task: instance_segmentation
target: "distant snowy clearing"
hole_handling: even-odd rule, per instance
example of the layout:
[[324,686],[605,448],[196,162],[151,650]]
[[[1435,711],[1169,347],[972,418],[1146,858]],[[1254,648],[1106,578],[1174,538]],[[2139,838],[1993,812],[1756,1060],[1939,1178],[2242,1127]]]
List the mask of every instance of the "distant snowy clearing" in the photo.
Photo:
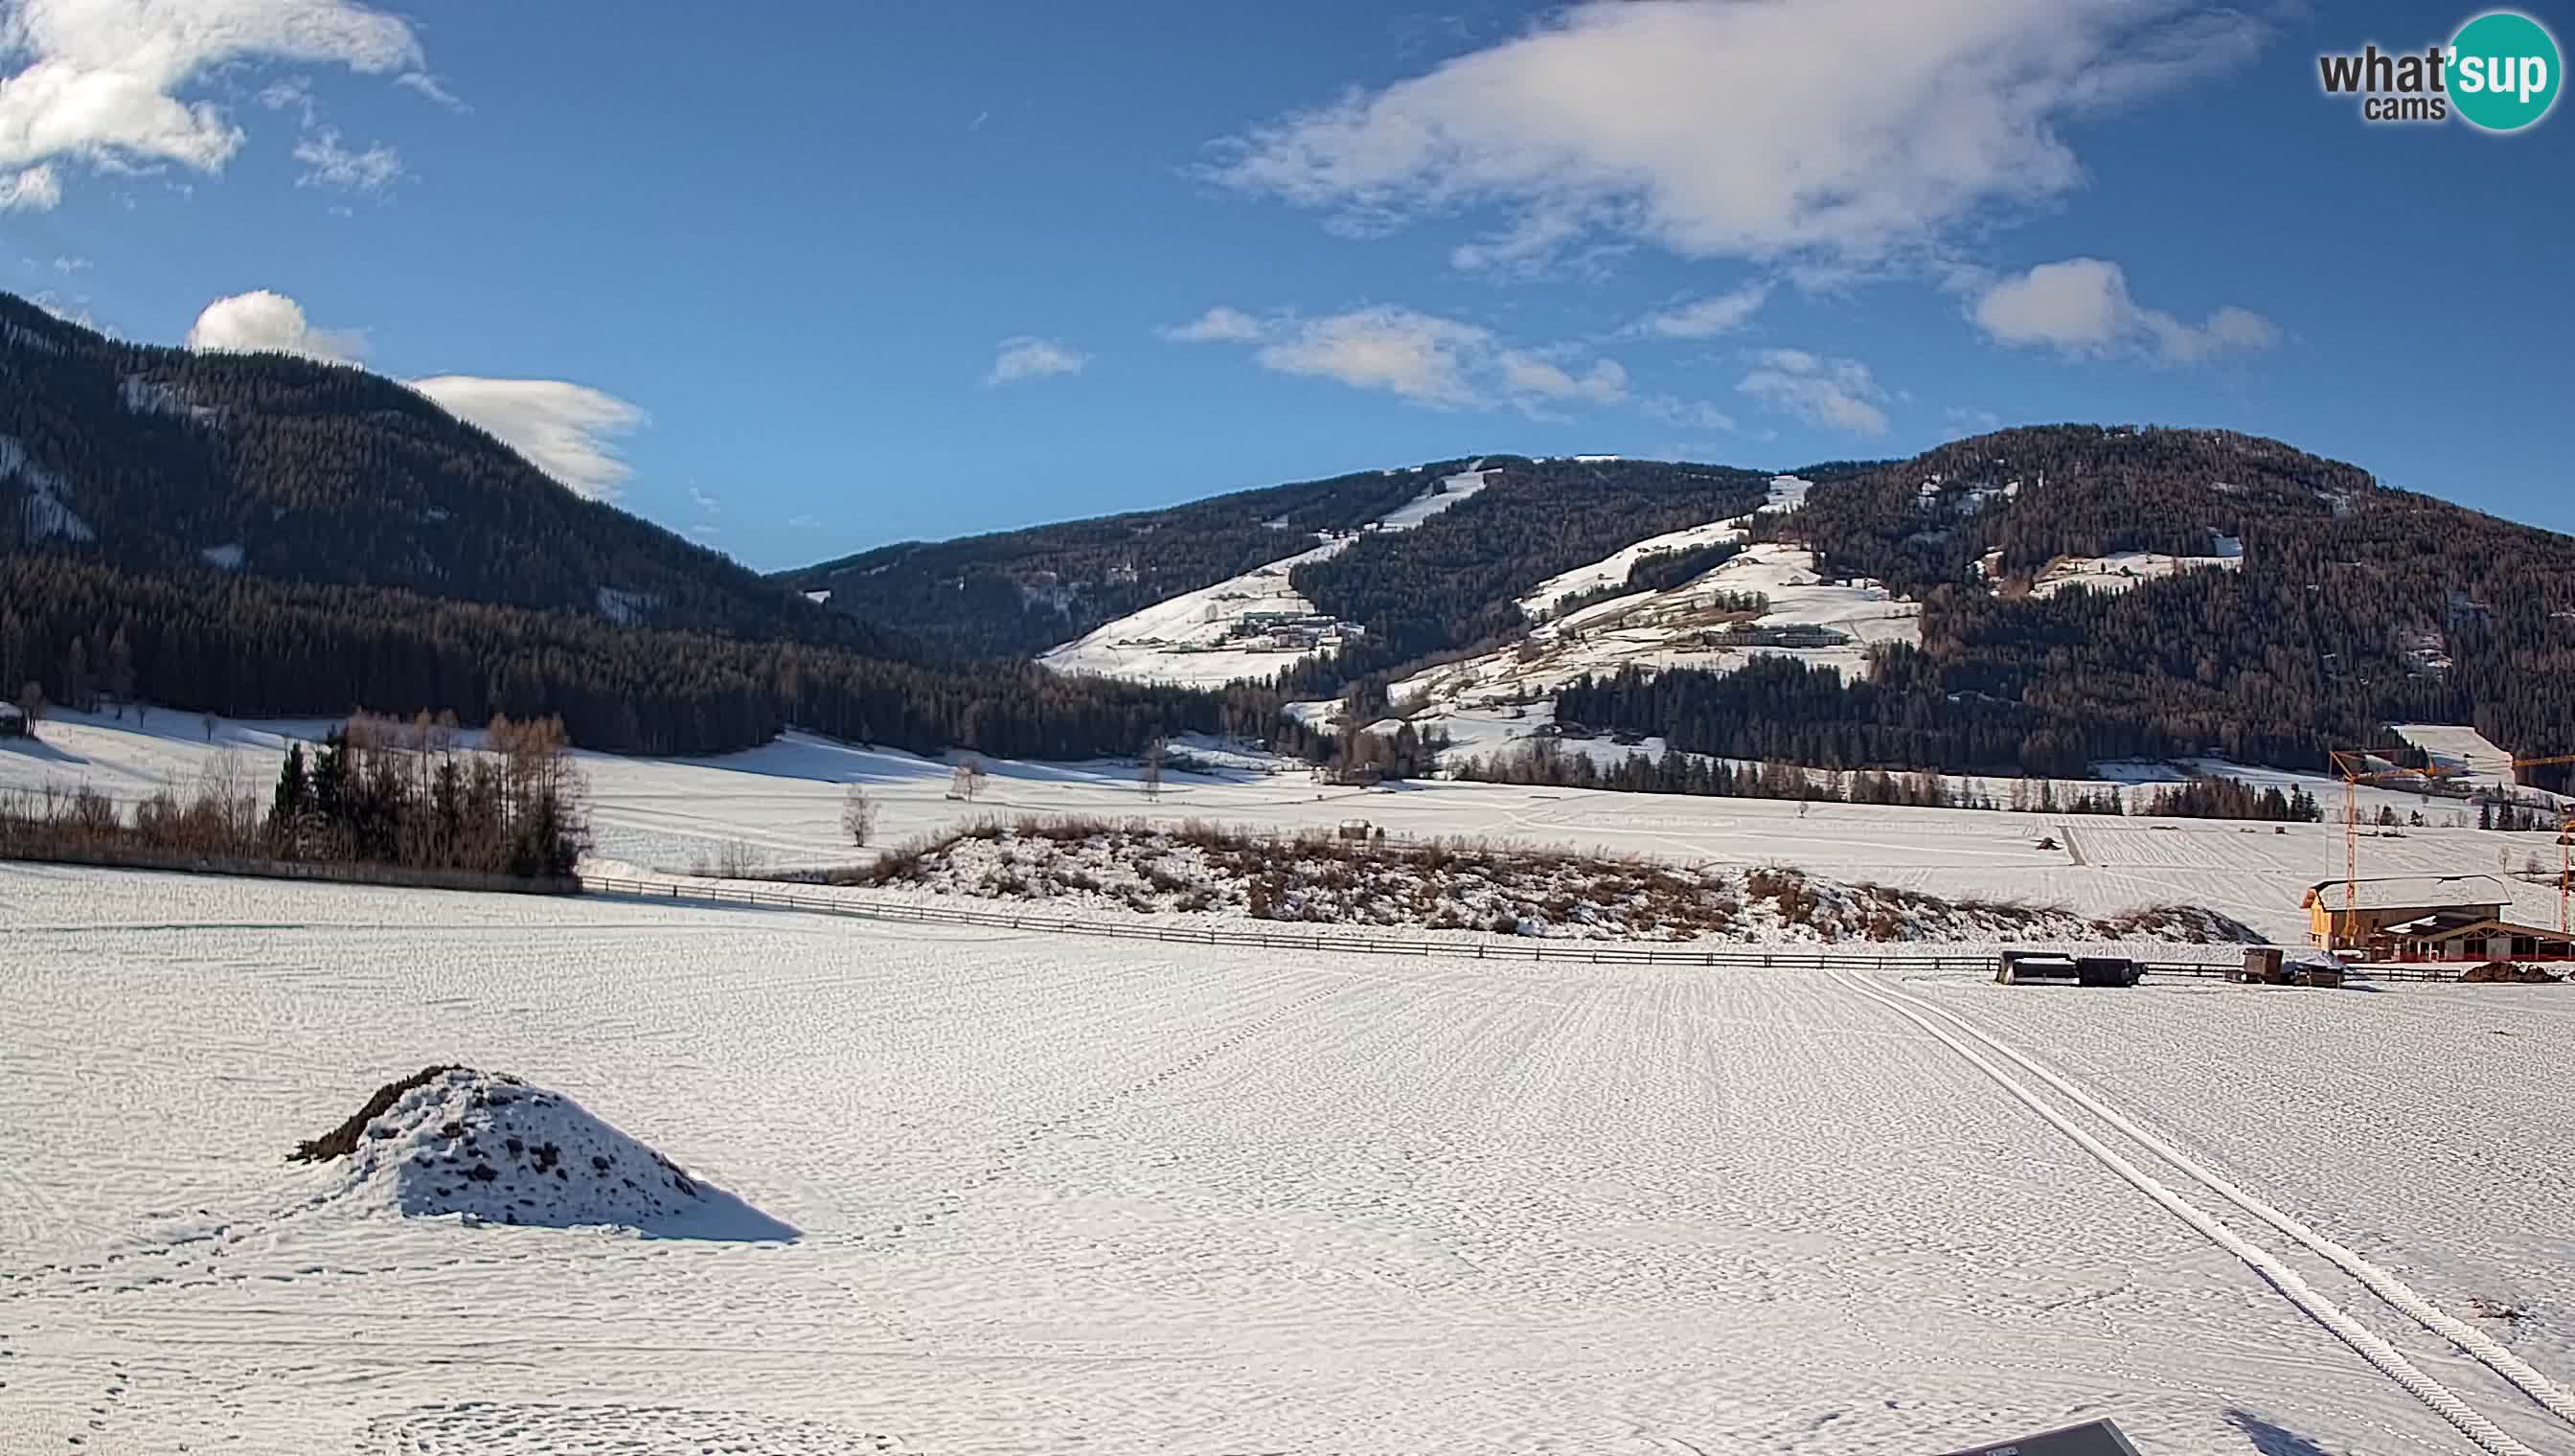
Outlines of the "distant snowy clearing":
[[[1247,679],[1267,678],[1318,655],[1327,656],[1363,629],[1330,618],[1293,590],[1288,577],[1298,567],[1332,559],[1360,538],[1350,533],[1198,591],[1183,594],[1113,622],[1039,657],[1038,662],[1054,671],[1181,687],[1212,688]],[[1408,531],[1483,491],[1492,473],[1475,469],[1445,478],[1418,497],[1365,528],[1373,532]]]
[[[551,1453],[572,1450],[1013,1454],[1032,1451],[1798,1452],[1915,1456],[2108,1414],[2147,1452],[2462,1451],[2457,1429],[2353,1346],[2366,1338],[2530,1450],[2562,1450],[2568,1429],[2531,1397],[2575,1370],[2575,1266],[2555,1229],[2575,1157],[2559,1087],[2575,992],[2543,985],[2316,992],[2170,983],[2107,991],[1997,986],[1968,977],[1418,960],[890,927],[823,917],[1,865],[0,1162],[0,1431],[27,1450]],[[345,1172],[280,1154],[427,1059],[509,1068],[594,1110],[802,1235],[759,1243],[401,1215],[340,1195]]]

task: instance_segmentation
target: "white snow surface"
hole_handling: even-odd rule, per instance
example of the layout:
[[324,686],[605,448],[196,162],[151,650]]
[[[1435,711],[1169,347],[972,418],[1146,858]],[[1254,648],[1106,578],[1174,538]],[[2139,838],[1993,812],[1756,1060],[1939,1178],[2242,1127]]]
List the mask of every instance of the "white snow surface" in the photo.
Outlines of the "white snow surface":
[[199,554],[204,563],[222,570],[234,571],[242,568],[245,558],[245,548],[236,542],[202,549]]
[[2508,785],[2513,782],[2512,753],[2488,739],[2472,726],[2410,724],[2393,726],[2392,731],[2409,743],[2424,750],[2431,757],[2433,765],[2463,779]]
[[1271,676],[1313,656],[1313,649],[1246,637],[1245,619],[1261,613],[1300,617],[1316,615],[1317,609],[1289,586],[1288,575],[1299,566],[1330,559],[1356,539],[1344,536],[1198,591],[1186,593],[1107,624],[1078,640],[1042,655],[1037,661],[1056,671],[1188,687],[1219,687],[1236,680]]
[[343,1184],[337,1195],[365,1208],[421,1217],[455,1216],[468,1222],[565,1228],[616,1227],[656,1236],[726,1239],[792,1239],[796,1230],[765,1217],[722,1190],[690,1176],[668,1158],[603,1121],[560,1092],[529,1084],[514,1076],[456,1067],[409,1091],[366,1126],[357,1150],[342,1162]]
[[1403,531],[1412,529],[1481,492],[1489,483],[1492,472],[1478,469],[1464,472],[1444,478],[1432,489],[1375,522],[1375,529],[1385,531]]
[[2164,554],[2140,552],[2121,553],[2095,558],[2059,558],[2041,572],[2031,587],[2031,595],[2046,598],[2076,586],[2103,593],[2125,593],[2143,582],[2201,570],[2243,570],[2245,560],[2240,540],[2212,534],[2212,555],[2205,557],[2178,557]]
[[[1353,624],[1320,621],[1285,632],[1262,632],[1247,618],[1321,618],[1317,608],[1289,586],[1288,575],[1299,566],[1330,559],[1360,538],[1354,534],[1325,540],[1314,547],[1206,588],[1182,594],[1105,625],[1038,658],[1040,664],[1056,671],[1183,687],[1212,688],[1245,679],[1267,677],[1337,648],[1338,643],[1363,631]],[[1409,531],[1485,489],[1492,471],[1472,470],[1450,476],[1364,529],[1385,532]]]
[[[1425,727],[1460,709],[1538,703],[1581,676],[1612,674],[1625,667],[1737,670],[1757,657],[1787,657],[1856,678],[1865,673],[1867,649],[1879,643],[1920,643],[1920,604],[1898,598],[1874,581],[1833,582],[1819,575],[1812,552],[1790,544],[1756,543],[1718,567],[1674,589],[1608,598],[1531,629],[1525,655],[1520,644],[1433,669],[1393,685],[1389,693],[1399,705],[1429,711],[1415,720]],[[1754,614],[1738,612],[1727,601],[1753,594],[1767,599],[1767,610]]]
[[[0,1433],[24,1450],[548,1453],[569,1450],[792,1452],[1287,1451],[1917,1456],[2108,1414],[2147,1452],[2461,1452],[2460,1434],[2337,1332],[2356,1326],[2523,1446],[2564,1450],[2569,1428],[2505,1378],[2516,1363],[2559,1386],[2575,1368],[2575,1245],[2563,1231],[2575,1146],[2561,1091],[2575,992],[2561,986],[2420,986],[2324,993],[2175,981],[2110,992],[1989,984],[1973,976],[1469,961],[1089,941],[612,900],[548,900],[0,864],[0,1024],[10,1028],[0,1067]],[[506,1068],[580,1097],[802,1234],[758,1243],[403,1216],[343,1194],[346,1173],[280,1158],[381,1081],[438,1058]],[[2509,1349],[2457,1348],[2418,1309]]]
[[1743,540],[1746,533],[1743,521],[1737,519],[1695,526],[1649,538],[1628,546],[1600,561],[1548,579],[1516,603],[1523,615],[1536,620],[1553,612],[1562,602],[1603,588],[1625,584],[1634,565],[1648,557]]
[[15,478],[30,494],[22,505],[26,535],[37,540],[57,538],[74,542],[94,541],[96,532],[70,509],[60,496],[66,485],[62,478],[36,463],[16,438],[0,434],[0,484]]
[[[846,788],[862,784],[880,804],[879,844],[894,844],[991,817],[1085,814],[1179,825],[1194,820],[1294,831],[1363,816],[1392,834],[1629,852],[1690,864],[1789,865],[1838,880],[1875,882],[1955,898],[2014,899],[2101,918],[2155,903],[2201,904],[2235,916],[2284,944],[2305,942],[2304,889],[2344,873],[2342,826],[1936,809],[1693,797],[1430,780],[1365,790],[1316,786],[1301,763],[1190,737],[1174,745],[1218,772],[1169,771],[1159,796],[1148,798],[1134,759],[1052,764],[985,758],[991,776],[977,801],[948,800],[952,761],[793,731],[760,748],[707,757],[659,759],[581,752],[600,873],[684,874],[737,845],[769,869],[822,868],[863,858],[838,827]],[[202,778],[230,772],[264,800],[289,742],[317,740],[335,725],[327,720],[216,722],[210,742],[198,715],[154,711],[142,723],[50,709],[37,740],[0,739],[0,789],[93,786],[128,809],[164,785],[187,797]],[[2499,852],[2516,867],[2533,854],[2554,862],[2553,836],[2476,831],[2473,804],[2373,785],[2362,790],[2363,811],[2423,812],[2429,826],[2362,830],[2363,875],[2497,873]],[[2178,780],[2188,767],[2223,772],[2259,787],[2306,788],[2338,821],[2339,785],[2323,777],[2200,760],[2184,765],[2102,764],[2103,774],[2134,784]],[[2560,909],[2556,888],[2509,876],[2517,921],[2554,926]],[[1545,722],[1537,709],[1462,712],[1452,721],[1499,739]],[[1631,751],[1604,738],[1563,744],[1613,763]],[[1975,779],[1975,788],[1998,802],[2008,801],[2010,780]],[[2083,785],[2059,779],[2060,797]]]
[[659,605],[659,597],[653,594],[601,586],[596,592],[596,605],[600,615],[614,623],[625,625],[640,621],[644,615]]

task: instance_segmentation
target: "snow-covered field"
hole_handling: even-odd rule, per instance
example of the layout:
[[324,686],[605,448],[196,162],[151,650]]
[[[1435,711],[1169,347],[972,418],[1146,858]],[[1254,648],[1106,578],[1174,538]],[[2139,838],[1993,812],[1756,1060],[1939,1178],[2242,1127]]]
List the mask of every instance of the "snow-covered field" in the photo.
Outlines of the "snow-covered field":
[[[732,846],[770,869],[843,865],[857,856],[838,827],[845,788],[863,784],[881,804],[880,842],[897,842],[979,819],[1034,814],[1116,815],[1172,824],[1197,819],[1293,831],[1364,818],[1395,836],[1472,838],[1498,844],[1597,848],[1742,867],[1782,863],[1843,881],[1871,881],[1952,898],[2016,899],[2100,918],[2158,903],[2204,904],[2291,944],[2304,939],[2303,888],[2344,874],[2340,824],[2268,825],[2209,820],[2088,817],[1978,811],[1645,795],[1447,781],[1413,782],[1370,790],[1318,787],[1298,765],[1187,742],[1184,749],[1242,765],[1213,774],[1171,771],[1159,797],[1146,796],[1135,762],[1056,764],[991,760],[987,791],[974,803],[950,800],[948,762],[793,733],[761,748],[696,760],[577,755],[591,788],[598,869],[683,873],[721,861]],[[0,741],[0,787],[90,784],[129,804],[169,783],[183,789],[227,758],[263,794],[289,738],[320,736],[327,723],[218,724],[211,744],[195,717],[156,713],[145,729],[95,719],[46,722],[41,742]],[[2531,857],[2556,864],[2553,835],[2493,833],[2449,825],[2456,802],[2377,787],[2363,792],[2363,810],[2425,808],[2433,827],[2365,831],[2364,875],[2518,872]],[[2522,922],[2554,926],[2560,911],[2555,888],[2508,877]],[[2259,783],[2306,787],[2336,808],[2329,780],[2228,768]],[[1982,786],[1999,801],[2007,789],[1997,780]]]
[[2241,540],[2212,533],[2211,556],[2181,557],[2155,553],[2133,552],[2094,558],[2059,558],[2040,573],[2030,588],[2031,595],[2044,598],[2078,587],[2101,593],[2124,593],[2145,582],[2199,570],[2242,570],[2245,562]]
[[[2566,1449],[2574,1429],[2510,1381],[2556,1400],[2575,1369],[2575,1162],[2560,1077],[2575,1005],[2566,987],[2431,987],[2331,993],[2176,984],[2091,992],[1943,978],[1389,960],[887,927],[806,915],[1,866],[0,1448],[92,1452],[1249,1452],[1923,1453],[2107,1414],[2150,1453],[2450,1453],[2473,1448],[2425,1399],[2458,1402],[2503,1451]],[[284,1160],[386,1081],[438,1060],[519,1074],[777,1221],[753,1230],[490,1226],[352,1195],[346,1170]]]

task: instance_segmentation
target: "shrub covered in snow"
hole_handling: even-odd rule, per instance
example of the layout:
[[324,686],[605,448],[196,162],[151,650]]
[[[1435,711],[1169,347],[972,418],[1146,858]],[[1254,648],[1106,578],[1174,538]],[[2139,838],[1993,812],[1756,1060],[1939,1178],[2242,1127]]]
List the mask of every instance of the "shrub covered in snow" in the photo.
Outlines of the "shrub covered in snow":
[[1787,867],[1684,866],[1647,858],[1455,840],[1357,841],[1314,830],[1290,836],[1198,823],[1174,827],[1091,817],[986,822],[892,850],[849,882],[984,898],[1056,902],[1075,909],[1112,906],[1142,913],[1228,913],[1252,919],[1470,930],[1561,938],[1774,941],[2021,941],[2144,937],[2193,942],[2257,940],[2250,928],[2218,912],[2194,906],[2161,906],[2095,921],[2063,908],[1942,897],[1886,886],[1824,879]]

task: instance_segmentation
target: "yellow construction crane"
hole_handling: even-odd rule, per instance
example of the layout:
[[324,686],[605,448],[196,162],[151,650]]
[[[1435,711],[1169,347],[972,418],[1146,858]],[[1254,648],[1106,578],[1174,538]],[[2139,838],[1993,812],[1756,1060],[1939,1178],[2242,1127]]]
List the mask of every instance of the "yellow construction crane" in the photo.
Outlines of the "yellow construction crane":
[[[2345,782],[2346,912],[2357,910],[2359,802],[2360,785],[2411,778],[2434,784],[2459,776],[2459,772],[2436,765],[2424,768],[2374,768],[2370,766],[2378,755],[2366,749],[2330,750],[2331,769]],[[2570,885],[2575,885],[2575,799],[2561,798],[2558,842],[2561,852],[2559,931],[2562,937],[2575,933],[2575,925],[2570,925]],[[2575,753],[2514,757],[2508,765],[2515,775],[2523,768],[2575,763]]]

